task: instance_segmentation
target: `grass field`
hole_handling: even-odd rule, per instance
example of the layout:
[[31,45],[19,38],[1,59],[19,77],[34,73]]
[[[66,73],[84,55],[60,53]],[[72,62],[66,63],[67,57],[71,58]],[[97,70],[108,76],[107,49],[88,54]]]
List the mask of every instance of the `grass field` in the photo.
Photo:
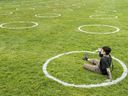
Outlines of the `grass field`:
[[[67,87],[54,81],[50,79],[45,76],[42,70],[43,63],[48,59],[52,57],[65,52],[74,51],[82,51],[80,50],[94,51],[98,48],[108,44],[112,49],[112,55],[118,58],[124,62],[128,66],[128,28],[128,0],[65,0],[5,0],[0,0],[0,24],[7,23],[11,24],[2,25],[7,28],[0,28],[0,96],[128,96],[128,76],[122,81],[115,85],[108,86],[104,87],[92,88],[83,88]],[[82,67],[85,62],[81,58],[83,57],[83,53],[74,53],[76,54],[65,55],[61,57],[50,62],[47,69],[50,74],[63,81],[75,84],[94,84],[104,82],[106,79],[106,77],[83,69]],[[102,35],[92,34],[94,35],[84,33],[79,31],[78,27],[82,25],[88,25],[91,24],[98,24],[116,26],[121,30],[117,33],[107,35],[101,34]],[[84,27],[81,29],[94,32],[110,32],[116,30],[109,27],[96,27]],[[120,77],[123,71],[121,66],[115,61],[113,61],[114,65],[113,75],[113,79]],[[26,23],[20,24],[16,21],[37,22],[39,25],[33,28],[27,29],[6,29],[9,28],[19,28],[31,26],[33,25],[31,23],[25,24]],[[36,13],[41,15],[46,14],[54,14],[54,13],[62,15],[60,17],[52,18],[41,18],[35,17]],[[89,54],[89,56],[94,58],[98,58],[98,55]],[[88,18],[92,15],[98,18]],[[118,19],[113,17],[118,16]],[[9,23],[14,22],[16,23]]]

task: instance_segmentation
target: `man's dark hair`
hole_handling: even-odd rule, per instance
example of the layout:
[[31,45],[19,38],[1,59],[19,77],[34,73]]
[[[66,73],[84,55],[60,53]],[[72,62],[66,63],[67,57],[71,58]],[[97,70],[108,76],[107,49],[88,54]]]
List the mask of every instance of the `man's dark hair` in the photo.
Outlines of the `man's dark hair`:
[[109,55],[111,51],[111,48],[107,46],[105,46],[101,48],[105,51],[106,55]]

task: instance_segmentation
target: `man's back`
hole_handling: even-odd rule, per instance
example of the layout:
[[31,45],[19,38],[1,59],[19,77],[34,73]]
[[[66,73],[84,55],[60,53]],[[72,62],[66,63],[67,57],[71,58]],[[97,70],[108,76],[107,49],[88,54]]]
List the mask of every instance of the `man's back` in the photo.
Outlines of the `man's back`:
[[112,61],[112,59],[110,55],[109,56],[105,56],[101,57],[100,62],[100,66],[99,66],[102,74],[107,75],[108,75],[107,70],[107,68],[110,68]]

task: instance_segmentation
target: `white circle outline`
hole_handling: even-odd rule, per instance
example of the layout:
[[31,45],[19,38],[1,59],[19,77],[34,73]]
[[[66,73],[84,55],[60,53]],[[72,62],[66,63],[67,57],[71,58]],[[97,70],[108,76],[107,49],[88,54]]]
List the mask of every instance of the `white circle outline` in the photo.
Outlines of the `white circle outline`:
[[22,11],[23,9],[26,10],[35,10],[35,8],[17,8],[14,10],[18,11]]
[[39,14],[35,14],[35,17],[42,18],[56,18],[61,16],[61,14],[53,13],[45,13],[44,15],[42,14],[43,15]]
[[[0,28],[9,29],[28,29],[38,26],[38,23],[37,22],[29,21],[30,22],[24,21],[17,21],[13,22],[5,23],[0,24]],[[18,27],[20,28],[16,27],[18,28],[14,27],[4,27],[4,25],[10,24],[14,24],[12,23],[29,23],[34,24],[32,26],[28,27]]]
[[116,10],[106,10],[108,11],[102,10],[93,10],[97,13],[105,13],[112,12],[116,13],[118,11]]
[[[119,32],[120,30],[118,27],[109,25],[97,24],[92,24],[88,25],[83,25],[78,27],[78,29],[81,33],[82,32],[90,34],[100,34],[98,35],[103,34],[111,34]],[[108,27],[116,29],[115,31],[109,32],[100,33],[96,32],[91,32],[80,29],[83,27],[87,27],[85,26],[99,26],[97,27],[101,26]]]
[[118,79],[111,81],[113,82],[105,82],[97,84],[85,84],[77,85],[68,83],[58,79],[55,77],[51,75],[47,72],[47,67],[48,63],[57,58],[61,57],[61,56],[70,54],[75,53],[80,53],[87,52],[92,54],[96,54],[96,52],[86,51],[72,51],[64,53],[63,53],[53,57],[49,59],[43,64],[42,69],[42,70],[46,77],[47,77],[65,86],[75,87],[80,88],[87,88],[100,87],[107,86],[111,85],[116,84],[124,79],[125,79],[125,78],[127,75],[127,68],[125,64],[120,60],[116,58],[113,56],[111,57],[118,62],[119,62],[123,69],[123,73],[122,73],[121,77],[117,78]]
[[12,15],[13,13],[14,12],[10,12],[1,14],[2,15]]
[[97,16],[106,16],[104,15],[90,15],[89,18],[94,19],[118,19],[118,16],[112,15],[105,15],[107,16],[109,17],[103,17],[101,18]]

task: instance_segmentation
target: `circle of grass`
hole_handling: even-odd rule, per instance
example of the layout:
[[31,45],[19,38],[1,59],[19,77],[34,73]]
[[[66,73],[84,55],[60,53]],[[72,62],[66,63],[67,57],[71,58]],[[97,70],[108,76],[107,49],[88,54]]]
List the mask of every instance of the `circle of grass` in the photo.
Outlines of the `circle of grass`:
[[112,15],[105,15],[107,16],[109,17],[103,17],[101,18],[97,16],[106,16],[104,15],[90,15],[89,18],[94,19],[118,19],[118,16]]
[[61,16],[61,14],[53,13],[47,13],[43,14],[35,14],[36,17],[41,18],[56,18]]
[[[78,29],[81,33],[82,32],[89,34],[100,34],[98,35],[103,34],[111,34],[119,32],[120,29],[118,27],[109,25],[95,24],[92,24],[88,25],[83,25],[78,27]],[[80,29],[84,27],[89,27],[87,26],[91,27],[90,26],[103,27],[108,27],[116,29],[115,31],[109,32],[101,32],[103,33],[97,32],[91,32],[84,30]]]
[[77,85],[68,83],[58,79],[59,78],[57,78],[53,76],[48,73],[47,68],[48,64],[53,60],[58,58],[64,55],[66,55],[76,53],[81,53],[85,52],[93,54],[96,54],[96,52],[84,51],[70,51],[72,52],[68,52],[60,54],[49,59],[43,64],[42,69],[46,77],[47,77],[65,86],[69,86],[81,88],[88,88],[97,87],[101,87],[111,85],[116,84],[124,79],[125,79],[125,78],[127,75],[127,68],[125,64],[120,60],[114,57],[111,57],[118,62],[119,62],[119,63],[122,67],[123,68],[123,72],[121,76],[122,77],[116,78],[118,79],[111,81],[113,82],[105,82],[98,84],[90,84],[86,85],[88,84],[83,84]]
[[[3,23],[0,25],[1,28],[8,29],[28,29],[38,26],[38,23],[37,22],[33,22],[32,20],[32,22],[22,21],[17,21],[15,22]],[[25,23],[34,24],[32,26],[24,27],[6,27],[3,25],[14,24],[16,23],[20,23],[25,24]]]

